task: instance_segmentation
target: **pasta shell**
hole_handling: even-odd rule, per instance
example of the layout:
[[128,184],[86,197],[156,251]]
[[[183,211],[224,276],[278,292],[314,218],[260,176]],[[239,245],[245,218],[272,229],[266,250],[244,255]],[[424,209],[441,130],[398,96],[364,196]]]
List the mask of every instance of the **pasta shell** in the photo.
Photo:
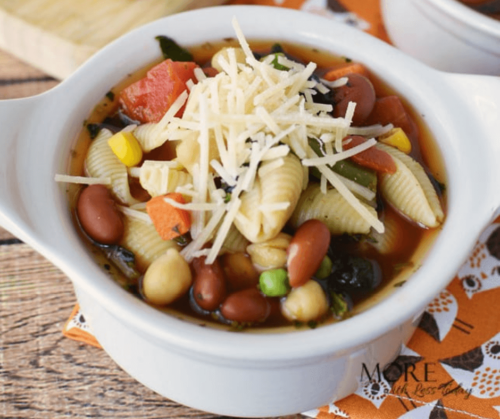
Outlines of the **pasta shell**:
[[420,164],[411,157],[392,147],[380,143],[376,146],[385,151],[391,155],[396,163],[397,169],[396,173],[392,174],[382,174],[381,179],[380,186],[382,194],[386,200],[398,210],[410,219],[421,225],[433,228],[439,226],[445,217],[437,194],[429,178]]
[[112,180],[110,188],[114,197],[123,203],[130,205],[140,202],[131,196],[128,180],[128,173],[127,168],[116,156],[108,145],[108,141],[112,136],[112,132],[106,129],[102,129],[92,143],[89,148],[85,162],[86,171],[90,177],[108,177]]
[[183,171],[170,168],[161,162],[153,161],[145,161],[141,168],[139,181],[142,187],[153,197],[167,194],[168,193],[175,192],[177,187],[192,184],[192,176],[188,173]]
[[143,273],[154,260],[167,251],[167,249],[178,246],[174,240],[162,240],[152,223],[148,223],[137,218],[128,215],[124,215],[125,227],[124,234],[120,245],[132,251],[135,255],[137,268]]
[[392,215],[384,218],[384,233],[379,233],[373,229],[370,235],[373,240],[369,242],[371,246],[375,248],[380,254],[389,254],[397,250],[403,238],[404,230],[400,224],[402,220],[398,216],[398,220],[394,214],[390,214]]
[[[290,220],[291,225],[295,228],[297,228],[306,221],[310,219],[316,219],[321,221],[328,226],[329,230],[332,235],[336,235],[345,233],[350,234],[366,234],[370,232],[371,225],[356,211],[351,206],[341,194],[335,189],[330,189],[323,195],[319,184],[315,183],[311,183],[302,195]],[[377,217],[377,214],[374,208],[360,201],[361,205],[365,206],[367,210]]]
[[286,251],[292,238],[291,236],[285,233],[280,233],[274,238],[262,243],[257,243],[249,245],[246,250],[250,256],[253,263],[259,271],[281,268],[285,267],[287,260],[287,255]]
[[232,253],[245,252],[249,242],[239,231],[233,224],[230,228],[222,246],[220,254],[227,253]]
[[[257,177],[252,188],[241,195],[241,206],[234,222],[239,231],[252,243],[260,243],[273,238],[282,230],[293,212],[302,191],[303,181],[303,173],[300,161],[293,155],[283,156],[284,164],[266,174],[265,179]],[[288,204],[287,209],[274,209],[273,205],[278,205]]]
[[134,131],[133,134],[140,144],[143,151],[148,152],[155,148],[161,146],[164,141],[160,141],[158,137],[157,123],[148,123],[139,125]]
[[[177,161],[189,171],[189,173],[193,174],[194,165],[199,163],[200,157],[200,145],[196,135],[190,135],[184,139],[177,145],[176,149]],[[211,135],[209,139],[209,161],[215,160],[219,160],[219,154],[217,145],[214,137]]]

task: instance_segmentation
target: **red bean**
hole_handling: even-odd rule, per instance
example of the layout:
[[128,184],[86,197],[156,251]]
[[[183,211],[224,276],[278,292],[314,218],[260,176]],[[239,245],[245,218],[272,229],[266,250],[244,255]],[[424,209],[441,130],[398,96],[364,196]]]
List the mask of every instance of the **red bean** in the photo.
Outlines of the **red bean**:
[[306,283],[317,270],[326,254],[329,247],[331,236],[328,227],[319,220],[311,219],[302,224],[298,229],[292,239],[287,249],[287,262],[289,282],[292,287],[298,287]]
[[269,315],[271,310],[271,306],[268,300],[255,288],[251,288],[239,291],[238,291],[229,295],[221,306],[221,314],[228,320],[240,323],[253,323],[265,321]]
[[212,311],[218,308],[219,306],[226,297],[227,293],[226,281],[218,260],[215,260],[213,264],[209,265],[205,264],[205,257],[201,257],[193,261],[193,267],[195,271],[195,276],[193,286],[193,297],[197,304],[203,309],[208,311]]
[[359,125],[363,123],[373,110],[376,98],[375,90],[369,79],[359,74],[347,74],[348,82],[344,86],[334,89],[333,98],[335,105],[333,112],[333,117],[344,117],[348,106],[349,102],[355,102],[356,104],[354,115],[352,121],[354,125]]
[[78,218],[83,229],[92,239],[101,244],[116,244],[121,240],[124,230],[123,220],[114,200],[106,186],[101,185],[90,185],[83,190],[80,195],[76,206]]

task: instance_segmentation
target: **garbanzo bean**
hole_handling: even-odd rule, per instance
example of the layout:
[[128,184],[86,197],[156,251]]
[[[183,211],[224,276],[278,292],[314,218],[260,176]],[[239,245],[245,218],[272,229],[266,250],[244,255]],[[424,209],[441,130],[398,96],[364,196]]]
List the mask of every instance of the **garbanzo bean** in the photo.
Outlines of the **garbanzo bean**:
[[282,314],[288,319],[292,321],[297,321],[306,322],[320,319],[328,310],[328,302],[325,293],[319,284],[313,280],[309,280],[306,284],[298,288],[293,289],[288,295],[282,304]]
[[191,285],[192,281],[192,275],[189,265],[175,248],[170,248],[150,265],[145,274],[142,283],[142,291],[147,300],[153,304],[162,306],[169,304],[177,299],[186,293]]

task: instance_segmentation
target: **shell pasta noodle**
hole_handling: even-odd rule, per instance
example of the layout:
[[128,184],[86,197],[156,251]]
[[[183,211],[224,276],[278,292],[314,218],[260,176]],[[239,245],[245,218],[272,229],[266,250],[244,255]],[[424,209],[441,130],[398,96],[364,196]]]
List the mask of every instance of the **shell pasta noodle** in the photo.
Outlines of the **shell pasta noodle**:
[[[269,41],[247,42],[237,22],[233,21],[236,38],[184,49],[182,41],[163,38],[158,47],[175,46],[163,50],[163,59],[116,85],[91,114],[77,142],[86,163],[73,159],[69,175],[58,175],[58,181],[75,182],[75,217],[86,241],[106,254],[128,255],[117,266],[117,275],[132,293],[154,307],[201,324],[233,330],[288,327],[304,329],[341,320],[355,314],[357,307],[366,306],[374,293],[390,292],[417,268],[445,218],[445,181],[438,150],[409,104],[361,63],[353,63],[354,73],[343,71],[351,60],[309,47]],[[106,230],[105,244],[95,232],[109,220],[114,225]],[[157,98],[152,91],[164,92],[167,97]]]
[[[323,221],[332,235],[347,234],[368,234],[370,231],[370,226],[366,220],[351,208],[349,204],[341,194],[335,189],[331,189],[324,193],[321,190],[319,184],[310,184],[306,190],[302,193],[300,200],[291,218],[290,222],[292,226],[297,227],[304,223],[307,219],[317,219]],[[372,207],[364,203],[360,203],[370,212],[376,216],[376,210]]]
[[106,129],[102,129],[99,134],[94,140],[88,151],[86,162],[86,171],[90,177],[109,177],[111,180],[111,190],[113,194],[117,199],[126,204],[133,204],[138,202],[132,197],[129,186],[126,166],[119,161],[108,145],[108,140],[112,137],[112,133]]
[[[302,190],[303,174],[299,160],[294,156],[284,157],[284,164],[272,170],[263,180],[259,176],[252,189],[246,193],[242,194],[242,204],[235,220],[235,225],[244,236],[252,243],[259,243],[274,238],[284,227],[297,203]],[[264,169],[267,163],[263,163],[262,169]]]
[[170,248],[177,248],[177,244],[173,241],[165,241],[161,239],[153,225],[135,217],[129,215],[125,215],[125,225],[124,234],[122,240],[122,245],[134,253],[136,262],[139,269],[145,270],[150,266],[153,261],[163,254]]

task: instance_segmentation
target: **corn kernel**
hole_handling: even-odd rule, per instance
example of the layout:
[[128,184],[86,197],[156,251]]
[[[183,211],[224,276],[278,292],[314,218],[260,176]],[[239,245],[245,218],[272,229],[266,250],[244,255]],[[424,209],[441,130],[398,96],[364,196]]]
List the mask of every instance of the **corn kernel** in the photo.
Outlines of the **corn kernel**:
[[137,165],[142,159],[143,153],[140,144],[134,136],[132,132],[119,132],[111,137],[108,141],[108,143],[114,153],[119,159],[122,163],[129,167]]
[[412,148],[410,140],[402,129],[398,127],[391,130],[386,134],[379,138],[379,142],[398,148],[402,152],[406,154],[410,153]]

